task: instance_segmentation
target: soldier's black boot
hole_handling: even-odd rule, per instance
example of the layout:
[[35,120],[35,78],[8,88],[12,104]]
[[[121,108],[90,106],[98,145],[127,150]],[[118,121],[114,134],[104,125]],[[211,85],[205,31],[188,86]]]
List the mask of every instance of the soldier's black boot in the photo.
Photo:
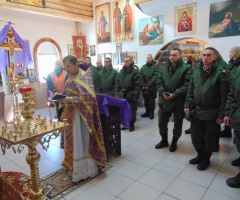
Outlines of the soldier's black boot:
[[237,159],[232,161],[231,164],[234,166],[240,166],[240,157]]
[[151,109],[150,108],[149,119],[154,119],[154,111],[155,110]]
[[232,137],[232,135],[231,128],[229,126],[225,126],[225,127],[223,131],[221,131],[220,137]]
[[189,161],[189,163],[193,165],[198,164],[201,162],[203,155],[203,151],[197,151],[198,153],[197,157],[194,158]]
[[171,153],[172,152],[175,152],[177,148],[177,141],[179,140],[173,137],[172,142],[169,149]]
[[149,117],[150,113],[150,109],[147,109],[146,107],[146,112],[140,116],[143,117],[141,118]]
[[201,171],[205,170],[209,167],[210,163],[210,161],[211,153],[208,153],[204,152],[203,155],[202,159],[198,166],[197,165],[197,169]]
[[160,149],[164,147],[168,147],[169,145],[167,138],[162,138],[162,139],[156,146],[155,144],[155,149]]
[[226,182],[229,187],[236,188],[240,188],[240,173],[238,173],[235,177],[231,178],[228,178],[226,181]]
[[191,128],[185,130],[185,134],[191,134]]
[[130,123],[129,131],[132,132],[134,131],[134,123]]

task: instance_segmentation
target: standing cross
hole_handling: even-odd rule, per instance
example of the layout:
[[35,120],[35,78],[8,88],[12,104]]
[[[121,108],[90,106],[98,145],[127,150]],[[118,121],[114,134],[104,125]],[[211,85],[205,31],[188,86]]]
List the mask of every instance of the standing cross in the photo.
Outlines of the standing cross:
[[15,39],[11,26],[8,31],[7,40],[8,41],[1,44],[3,45],[0,45],[0,49],[4,50],[8,50],[8,52],[10,63],[10,67],[7,67],[7,75],[11,77],[13,81],[7,82],[7,85],[10,85],[13,89],[13,93],[15,105],[12,105],[15,107],[14,116],[13,120],[10,122],[19,122],[21,119],[21,112],[19,108],[18,97],[18,88],[19,84],[22,84],[19,81],[18,75],[16,74],[15,65],[14,52],[15,50],[19,51],[23,51],[22,47],[19,44],[15,43],[14,42],[14,37]]
[[14,50],[21,51],[23,51],[22,47],[18,44],[16,43],[14,43],[14,37],[15,39],[11,26],[8,31],[7,40],[7,42],[3,42],[0,46],[0,49],[4,50],[8,50],[8,52],[10,60],[10,67],[7,67],[7,72],[8,76],[12,77],[14,79],[16,74],[15,65],[14,60],[15,62],[14,55]]

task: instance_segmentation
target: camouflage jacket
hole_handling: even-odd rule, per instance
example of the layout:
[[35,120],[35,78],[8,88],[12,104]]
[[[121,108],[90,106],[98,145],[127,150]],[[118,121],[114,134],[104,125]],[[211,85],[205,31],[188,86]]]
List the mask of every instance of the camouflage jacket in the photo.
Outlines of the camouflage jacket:
[[186,97],[188,85],[192,74],[192,69],[188,66],[189,65],[184,63],[182,59],[181,59],[177,62],[175,67],[172,67],[172,65],[170,61],[169,61],[164,65],[160,71],[157,81],[157,86],[159,94],[159,95],[163,95],[167,92],[172,93],[173,98],[176,99],[184,98]]
[[231,78],[233,78],[235,73],[236,67],[237,69],[240,65],[240,57],[238,58],[234,61],[235,60],[230,60],[228,64],[228,70],[229,68]]
[[229,117],[230,117],[230,127],[234,129],[235,130],[240,131],[240,94],[239,96],[240,92],[240,59],[235,60],[239,62],[234,62],[239,64],[235,66],[234,75],[232,73],[232,81],[229,93],[228,94],[228,95],[225,107],[225,115]]
[[124,65],[123,67],[120,71],[117,77],[117,81],[115,86],[114,87],[114,94],[121,98],[125,98],[130,102],[137,101],[139,97],[141,91],[142,81],[141,76],[139,71],[135,66],[134,68],[133,63],[128,70]]
[[216,60],[211,67],[206,71],[204,71],[202,62],[195,68],[194,68],[190,83],[188,89],[186,101],[184,107],[187,108],[195,108],[195,106],[199,106],[202,108],[196,111],[199,120],[214,120],[218,118],[223,119],[224,117],[224,107],[227,96],[229,89],[229,75],[226,69],[218,65]]
[[141,75],[142,77],[143,83],[142,87],[146,87],[146,85],[149,89],[150,90],[157,90],[156,84],[157,78],[159,74],[159,70],[157,66],[152,62],[151,64],[146,63],[145,66],[144,64],[140,70]]
[[110,66],[109,70],[106,70],[104,67],[103,70],[99,73],[100,79],[100,86],[99,93],[105,94],[107,95],[114,96],[114,86],[116,85],[118,72],[111,66]]
[[98,72],[99,73],[105,68],[102,66],[98,68],[97,66],[96,69]]

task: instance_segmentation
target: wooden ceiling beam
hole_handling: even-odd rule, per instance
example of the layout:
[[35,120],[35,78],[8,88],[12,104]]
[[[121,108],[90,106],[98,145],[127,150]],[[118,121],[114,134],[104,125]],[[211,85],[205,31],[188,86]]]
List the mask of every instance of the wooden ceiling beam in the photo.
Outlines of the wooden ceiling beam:
[[69,2],[82,5],[92,7],[92,2],[90,2],[79,0],[65,0],[65,2]]
[[26,12],[40,15],[52,17],[69,20],[74,21],[89,23],[92,23],[93,19],[93,17],[77,14],[57,10],[49,8],[44,8],[31,6],[17,3],[14,3],[6,1],[0,1],[0,9],[1,7],[4,8],[14,10]]
[[66,0],[45,0],[46,3],[49,3],[47,2],[63,6],[69,7],[76,8],[86,11],[91,11],[93,10],[92,7],[81,5],[75,3],[64,1]]
[[68,7],[64,6],[51,3],[47,2],[46,3],[46,7],[49,8],[61,11],[70,12],[68,13],[73,13],[86,16],[93,17],[93,13],[89,11],[86,11],[81,9]]

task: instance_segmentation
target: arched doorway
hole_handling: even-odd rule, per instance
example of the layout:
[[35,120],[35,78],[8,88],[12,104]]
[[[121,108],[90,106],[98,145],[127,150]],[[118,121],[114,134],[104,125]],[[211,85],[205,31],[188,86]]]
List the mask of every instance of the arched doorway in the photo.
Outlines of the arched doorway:
[[170,52],[170,50],[174,48],[178,48],[182,50],[182,57],[185,62],[187,62],[188,57],[191,56],[192,56],[193,59],[197,59],[197,60],[201,58],[202,52],[207,46],[212,46],[212,45],[201,39],[192,37],[186,37],[182,38],[179,38],[172,41],[163,46],[156,54],[154,57],[154,59],[158,64],[159,68],[160,67],[168,60]]
[[[34,47],[33,52],[34,63],[34,67],[36,75],[36,81],[45,83],[43,77],[45,77],[48,72],[48,70],[53,71],[56,59],[57,60],[62,60],[62,52],[60,47],[57,42],[50,38],[43,38],[39,40],[38,40]],[[44,66],[44,70],[39,69],[41,63],[42,69],[43,69]],[[49,69],[49,66],[53,66],[51,67]],[[48,63],[46,66],[45,63]],[[54,65],[53,63],[54,61]]]

